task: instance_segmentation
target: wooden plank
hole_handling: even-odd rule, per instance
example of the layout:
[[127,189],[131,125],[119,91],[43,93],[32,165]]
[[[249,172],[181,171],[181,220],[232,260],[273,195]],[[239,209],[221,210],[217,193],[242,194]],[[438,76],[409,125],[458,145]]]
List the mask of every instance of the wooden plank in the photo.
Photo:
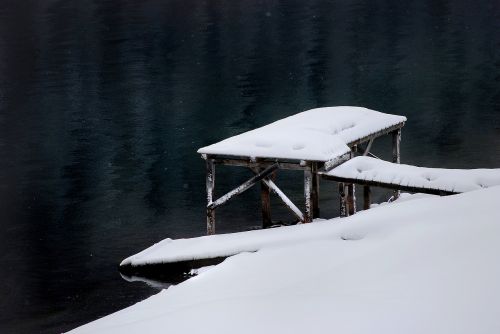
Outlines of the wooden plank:
[[396,184],[380,182],[376,181],[368,180],[364,180],[352,178],[347,178],[334,176],[321,173],[320,174],[323,178],[339,182],[351,183],[355,183],[361,185],[391,189],[404,191],[412,193],[424,193],[438,195],[443,196],[457,194],[460,192],[455,192],[451,191],[438,189],[434,188],[427,188]]
[[313,218],[319,218],[320,213],[319,202],[319,179],[320,179],[317,173],[318,172],[318,168],[317,163],[314,162],[312,165],[312,206],[313,206],[312,210],[312,214]]
[[213,159],[207,157],[206,162],[206,181],[207,203],[206,215],[207,217],[207,235],[211,235],[215,234],[215,209],[209,206],[213,203],[215,184],[215,167]]
[[213,209],[219,206],[224,204],[228,201],[233,197],[242,193],[272,173],[279,168],[279,164],[275,163],[274,165],[268,167],[261,172],[251,178],[239,186],[235,188],[218,199],[207,206],[207,208]]
[[328,171],[334,168],[351,159],[351,155],[349,151],[348,153],[342,155],[334,158],[324,163],[324,170]]
[[365,156],[367,156],[369,154],[374,141],[374,138],[370,139],[365,149],[363,149],[362,155]]
[[299,161],[295,162],[284,162],[277,160],[268,160],[252,161],[247,158],[240,159],[232,158],[215,158],[215,163],[218,164],[230,166],[246,167],[251,168],[265,168],[271,166],[277,162],[279,163],[279,168],[287,170],[301,170],[299,171],[305,170],[309,167],[305,166],[301,166]]
[[369,186],[363,186],[363,190],[364,204],[363,208],[364,210],[368,210],[370,208],[371,202],[371,190]]
[[266,178],[262,180],[283,202],[293,213],[299,220],[299,221],[303,223],[304,221],[304,216],[302,212],[298,208],[281,190],[272,180]]
[[313,217],[312,208],[313,210],[312,197],[312,171],[309,169],[304,171],[304,188],[305,206],[304,223],[308,223],[312,222]]

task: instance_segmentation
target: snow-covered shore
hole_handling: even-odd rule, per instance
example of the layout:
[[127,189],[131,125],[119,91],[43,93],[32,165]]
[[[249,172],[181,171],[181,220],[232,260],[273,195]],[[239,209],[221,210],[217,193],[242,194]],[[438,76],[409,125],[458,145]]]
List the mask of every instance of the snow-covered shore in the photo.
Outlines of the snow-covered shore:
[[297,228],[280,228],[279,233],[294,235],[293,242],[267,245],[256,252],[236,255],[190,279],[123,310],[73,330],[72,333],[301,333],[496,333],[500,332],[500,231],[499,186],[447,197],[431,197],[382,206],[346,218],[310,224],[308,228],[322,233],[304,233],[304,239],[295,238]]

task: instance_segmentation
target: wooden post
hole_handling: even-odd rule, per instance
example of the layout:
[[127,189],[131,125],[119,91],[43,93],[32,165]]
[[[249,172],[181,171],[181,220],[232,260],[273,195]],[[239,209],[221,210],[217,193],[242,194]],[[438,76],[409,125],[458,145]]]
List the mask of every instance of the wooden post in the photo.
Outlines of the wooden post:
[[261,181],[261,195],[262,217],[262,228],[267,228],[271,226],[272,226],[271,210],[270,197],[270,189],[267,185],[264,181]]
[[215,209],[210,206],[212,204],[214,196],[215,180],[215,167],[213,159],[206,157],[206,180],[207,202],[207,235],[211,235],[215,234]]
[[340,200],[340,217],[347,217],[348,213],[347,207],[346,196],[346,188],[344,183],[338,183],[338,188]]
[[312,222],[313,215],[312,210],[313,210],[312,195],[312,173],[311,168],[309,168],[304,171],[304,188],[305,204],[305,208],[304,223],[308,223]]
[[319,202],[319,177],[317,173],[318,171],[318,167],[316,162],[315,161],[312,165],[312,207],[313,205],[312,214],[313,218],[319,218],[320,213]]
[[[347,199],[346,197],[348,212],[348,216],[352,215],[356,213],[356,203],[355,186],[353,183],[349,183],[348,185],[347,183]],[[352,148],[350,153],[351,159],[355,156],[355,152],[357,152],[357,145],[354,145]]]
[[[392,158],[392,162],[395,163],[400,164],[400,155],[401,135],[401,129],[392,132],[392,153],[393,157]],[[395,190],[393,193],[393,200],[395,200],[399,198],[400,194],[400,190]]]
[[347,185],[347,197],[346,202],[347,200],[348,214],[349,216],[355,214],[356,212],[356,202],[355,189],[355,185],[352,183],[351,183]]
[[370,208],[371,202],[371,190],[369,186],[363,186],[364,207],[363,208],[364,210],[368,210]]

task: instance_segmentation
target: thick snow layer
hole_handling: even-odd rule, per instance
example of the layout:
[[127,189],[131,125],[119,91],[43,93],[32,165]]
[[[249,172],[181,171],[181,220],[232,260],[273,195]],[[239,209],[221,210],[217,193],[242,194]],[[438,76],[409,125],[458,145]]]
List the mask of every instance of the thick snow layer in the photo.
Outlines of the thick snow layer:
[[249,157],[256,158],[274,158],[316,161],[327,161],[342,155],[350,151],[347,144],[356,140],[406,121],[406,117],[382,113],[361,107],[340,106],[336,107],[318,108],[299,113],[254,130],[235,136],[214,144],[199,149],[198,153]]
[[380,182],[414,187],[435,189],[460,193],[500,185],[500,169],[473,169],[469,170],[455,169],[427,168],[401,164],[397,164],[369,157],[361,156],[352,159],[333,169],[325,174],[339,177]]
[[500,260],[500,211],[498,207],[500,187],[486,189],[445,197],[432,197],[377,207],[346,218],[266,231],[273,234],[278,232],[296,241],[267,247],[253,253],[243,253],[229,258],[222,263],[199,275],[123,310],[76,329],[73,333],[242,333],[407,333],[500,333]]

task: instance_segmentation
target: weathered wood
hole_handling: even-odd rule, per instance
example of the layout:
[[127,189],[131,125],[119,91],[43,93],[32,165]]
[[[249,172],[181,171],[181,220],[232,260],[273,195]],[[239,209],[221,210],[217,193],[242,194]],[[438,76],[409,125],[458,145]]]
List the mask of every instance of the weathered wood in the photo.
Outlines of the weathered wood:
[[[401,135],[401,129],[399,129],[393,132],[392,133],[392,153],[393,157],[392,158],[392,162],[395,163],[400,164],[400,155]],[[400,190],[396,190],[393,194],[393,199],[395,200],[399,198],[400,196]]]
[[371,139],[370,139],[366,147],[365,149],[364,147],[362,154],[363,156],[367,156],[369,154],[374,141],[374,138],[373,138]]
[[304,188],[305,206],[304,223],[308,223],[312,222],[313,216],[313,211],[312,213],[313,208],[312,199],[312,187],[313,189],[312,180],[312,173],[311,169],[309,169],[304,171]]
[[304,221],[304,216],[302,212],[300,210],[281,190],[273,181],[267,178],[266,177],[263,181],[283,202],[293,213],[299,220],[299,221],[303,223]]
[[[270,166],[276,163],[276,161],[270,161],[266,160],[262,161],[252,161],[247,158],[238,159],[234,158],[215,158],[214,160],[216,164],[231,166],[245,167],[252,168],[265,168]],[[306,166],[301,166],[299,161],[295,162],[285,162],[279,161],[279,168],[287,170],[299,170],[301,171],[310,168]]]
[[350,147],[369,141],[370,139],[374,139],[383,135],[389,134],[390,133],[396,130],[400,129],[404,126],[405,122],[402,122],[382,130],[373,133],[364,137],[355,140],[347,144]]
[[262,219],[262,228],[267,228],[271,226],[272,226],[271,210],[270,195],[270,189],[263,179],[261,182],[261,197]]
[[371,202],[371,190],[369,186],[363,186],[363,192],[364,202],[363,208],[364,210],[368,210],[370,208]]
[[338,166],[347,161],[351,158],[350,152],[347,153],[342,155],[334,158],[324,163],[324,170],[328,171]]
[[397,131],[392,132],[392,150],[393,154],[392,161],[394,163],[400,163],[400,155],[401,135],[401,129],[395,130]]
[[213,202],[215,186],[215,167],[213,159],[206,157],[206,181],[207,203],[206,215],[207,217],[207,235],[211,235],[215,234],[215,212],[214,208],[210,207]]
[[338,184],[339,197],[340,201],[340,217],[347,217],[348,213],[347,207],[346,196],[346,188],[344,183],[340,182]]
[[369,156],[377,159],[382,160],[381,158],[377,156],[370,152],[366,152],[365,149],[362,148],[358,146],[358,151],[364,156]]
[[[348,183],[347,186],[347,197],[346,199],[348,211],[348,216],[352,215],[356,213],[356,202],[355,191],[355,187],[354,183]],[[351,159],[355,156],[355,154],[358,150],[358,145],[354,145],[351,149],[350,155]]]
[[242,193],[272,173],[279,168],[279,164],[275,163],[274,165],[268,167],[261,172],[251,178],[239,186],[235,188],[218,199],[207,206],[207,208],[213,209],[219,206],[224,204],[233,197]]
[[313,163],[312,166],[312,207],[313,205],[312,212],[313,218],[319,218],[320,213],[319,202],[319,183],[318,168],[317,163]]
[[352,215],[356,213],[356,202],[355,187],[354,183],[348,183],[347,186],[347,196],[346,200],[348,209],[348,214],[349,216]]
[[379,187],[383,188],[403,191],[413,193],[424,193],[443,196],[457,194],[460,192],[455,192],[434,188],[427,188],[410,186],[406,185],[387,183],[369,180],[364,180],[360,179],[339,177],[320,173],[323,178],[339,182],[352,183],[374,187]]

